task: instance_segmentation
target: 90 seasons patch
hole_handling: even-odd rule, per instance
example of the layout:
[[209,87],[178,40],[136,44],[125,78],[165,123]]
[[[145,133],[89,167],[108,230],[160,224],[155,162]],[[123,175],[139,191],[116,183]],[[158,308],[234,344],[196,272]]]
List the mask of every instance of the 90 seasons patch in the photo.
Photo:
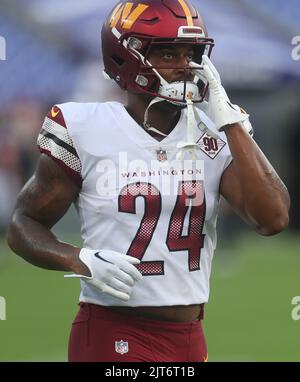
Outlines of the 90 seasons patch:
[[201,150],[212,159],[214,159],[225,146],[227,144],[220,138],[214,138],[209,135],[210,134],[205,133],[197,142]]

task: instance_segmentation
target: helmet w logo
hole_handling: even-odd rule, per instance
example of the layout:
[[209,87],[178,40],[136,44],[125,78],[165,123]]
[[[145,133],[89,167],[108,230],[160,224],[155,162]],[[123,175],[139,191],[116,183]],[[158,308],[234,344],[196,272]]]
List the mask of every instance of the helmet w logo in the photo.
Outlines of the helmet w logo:
[[115,9],[112,14],[110,22],[110,27],[113,28],[117,25],[120,20],[121,24],[122,29],[131,29],[133,25],[138,19],[141,15],[149,6],[144,4],[138,4],[136,8],[132,11],[133,5],[133,3],[129,2],[124,4],[119,4]]

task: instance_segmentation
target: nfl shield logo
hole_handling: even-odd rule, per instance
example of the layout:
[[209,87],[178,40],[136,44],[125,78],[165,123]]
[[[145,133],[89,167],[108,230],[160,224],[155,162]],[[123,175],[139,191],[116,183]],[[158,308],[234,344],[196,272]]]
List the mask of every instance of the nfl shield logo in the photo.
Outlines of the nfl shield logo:
[[167,154],[166,150],[160,149],[156,151],[157,156],[157,160],[161,162],[163,162],[167,160]]
[[126,342],[122,340],[120,341],[115,341],[115,351],[118,353],[123,355],[124,354],[128,353],[129,349],[128,342]]

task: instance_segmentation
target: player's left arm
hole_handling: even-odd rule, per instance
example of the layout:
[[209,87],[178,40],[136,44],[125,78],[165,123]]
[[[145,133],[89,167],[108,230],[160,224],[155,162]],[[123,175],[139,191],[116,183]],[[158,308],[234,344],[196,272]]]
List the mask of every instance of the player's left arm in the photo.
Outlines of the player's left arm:
[[233,160],[232,164],[224,171],[220,185],[220,192],[238,214],[242,216],[257,232],[263,235],[273,235],[288,227],[290,200],[287,189],[276,172],[250,135],[252,129],[249,120],[249,115],[238,106],[231,103],[227,94],[222,85],[219,73],[209,58],[203,54],[202,66],[190,63],[198,77],[204,79],[209,85],[209,97],[202,104],[208,117],[214,122],[217,129],[225,132]]
[[263,235],[273,235],[282,231],[288,226],[289,218],[290,199],[288,191],[283,182],[261,150],[245,129],[238,123],[224,127],[233,160],[224,172],[220,184],[220,192],[238,214],[259,233]]

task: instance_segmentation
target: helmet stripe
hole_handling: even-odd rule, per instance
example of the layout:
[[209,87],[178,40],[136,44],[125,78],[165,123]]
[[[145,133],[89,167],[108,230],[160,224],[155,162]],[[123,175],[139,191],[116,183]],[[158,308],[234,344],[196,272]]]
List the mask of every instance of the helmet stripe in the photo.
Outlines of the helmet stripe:
[[184,0],[178,0],[178,1],[182,7],[184,11],[184,12],[186,15],[188,26],[194,26],[192,15],[190,10],[188,6]]

